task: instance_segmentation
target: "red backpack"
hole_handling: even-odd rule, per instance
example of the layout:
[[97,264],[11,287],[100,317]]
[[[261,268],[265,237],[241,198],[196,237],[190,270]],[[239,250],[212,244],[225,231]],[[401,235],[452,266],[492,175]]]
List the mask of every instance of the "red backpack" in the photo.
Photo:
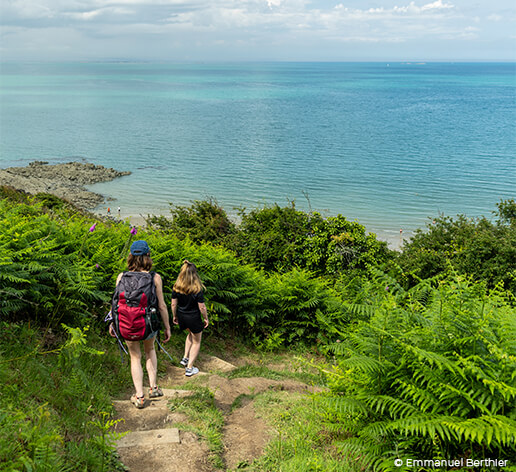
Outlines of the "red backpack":
[[117,333],[126,340],[132,341],[143,340],[152,332],[159,331],[160,327],[160,322],[158,314],[158,305],[154,280],[155,272],[124,272],[115,290],[112,300],[112,313],[114,326]]

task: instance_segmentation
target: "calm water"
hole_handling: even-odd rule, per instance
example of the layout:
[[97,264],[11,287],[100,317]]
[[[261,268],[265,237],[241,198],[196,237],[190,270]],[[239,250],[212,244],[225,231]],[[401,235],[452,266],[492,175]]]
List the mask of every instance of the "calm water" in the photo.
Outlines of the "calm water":
[[387,239],[399,238],[400,227],[406,235],[438,214],[489,215],[501,198],[516,198],[516,64],[285,63],[213,64],[122,63],[8,64],[0,66],[0,167],[23,165],[35,159],[54,163],[81,159],[134,173],[115,182],[94,185],[92,189],[116,199],[98,209],[122,206],[122,216],[153,213],[167,213],[169,201],[178,205],[213,195],[230,213],[235,206],[255,207],[265,203],[295,201],[298,208],[319,210],[328,215],[341,213]]

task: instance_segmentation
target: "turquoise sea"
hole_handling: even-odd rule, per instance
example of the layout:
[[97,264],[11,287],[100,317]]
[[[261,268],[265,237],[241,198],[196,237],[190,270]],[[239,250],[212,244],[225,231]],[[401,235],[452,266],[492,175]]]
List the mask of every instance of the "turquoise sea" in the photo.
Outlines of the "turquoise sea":
[[113,182],[94,185],[89,188],[115,199],[98,208],[99,213],[121,205],[122,216],[168,212],[169,203],[186,204],[193,200],[212,196],[232,214],[237,206],[250,208],[273,202],[284,204],[293,199],[299,208],[318,210],[327,215],[340,213],[365,225],[367,229],[395,243],[402,228],[404,237],[439,214],[490,215],[499,199],[516,198],[516,63],[218,63],[196,64],[151,63],[2,63],[0,73],[0,167],[28,164],[31,160],[45,160],[51,163],[82,160],[129,171],[133,174]]

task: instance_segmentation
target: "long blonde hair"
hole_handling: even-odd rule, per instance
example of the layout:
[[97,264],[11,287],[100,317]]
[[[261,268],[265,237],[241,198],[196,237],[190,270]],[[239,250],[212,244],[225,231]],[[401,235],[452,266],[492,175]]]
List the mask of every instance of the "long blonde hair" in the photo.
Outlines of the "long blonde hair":
[[174,291],[184,294],[194,294],[198,293],[205,288],[198,274],[196,266],[192,263],[187,260],[184,261],[177,279],[173,287]]

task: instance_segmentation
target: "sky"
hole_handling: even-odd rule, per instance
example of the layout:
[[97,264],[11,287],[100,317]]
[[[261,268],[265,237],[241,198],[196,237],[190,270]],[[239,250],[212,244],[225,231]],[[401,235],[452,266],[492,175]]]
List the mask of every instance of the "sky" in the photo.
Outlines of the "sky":
[[0,0],[0,60],[58,61],[63,60],[131,60],[188,61],[516,61],[516,0],[377,0],[128,0]]

